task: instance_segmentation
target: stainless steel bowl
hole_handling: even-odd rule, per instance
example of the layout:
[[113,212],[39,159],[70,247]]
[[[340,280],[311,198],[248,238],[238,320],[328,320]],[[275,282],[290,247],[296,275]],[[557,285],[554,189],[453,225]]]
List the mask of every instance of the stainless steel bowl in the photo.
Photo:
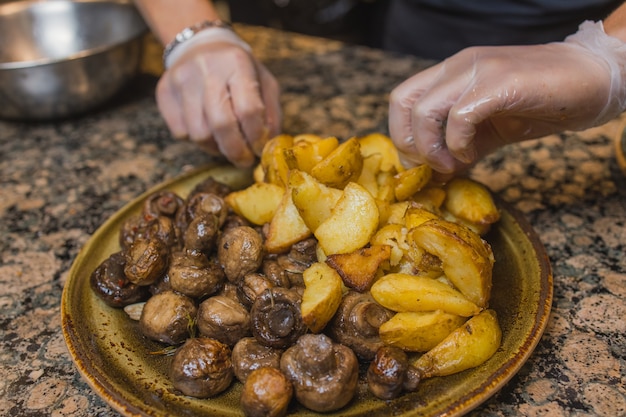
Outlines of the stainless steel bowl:
[[0,117],[7,119],[32,120],[45,120],[69,117],[87,112],[111,99],[138,71],[141,55],[142,36],[147,30],[145,23],[130,1],[109,1],[68,1],[64,0],[44,1],[25,0],[0,4]]

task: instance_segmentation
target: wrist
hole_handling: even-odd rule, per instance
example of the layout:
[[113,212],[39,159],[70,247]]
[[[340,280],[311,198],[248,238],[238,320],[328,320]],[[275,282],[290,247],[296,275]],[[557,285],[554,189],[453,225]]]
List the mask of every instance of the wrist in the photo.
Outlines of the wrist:
[[172,66],[183,53],[195,45],[214,42],[224,42],[236,45],[251,53],[251,47],[235,33],[230,23],[220,20],[213,20],[211,21],[204,21],[184,29],[176,35],[172,41],[165,47],[163,54],[163,62],[166,69]]
[[566,37],[565,42],[577,45],[583,48],[589,53],[602,60],[606,65],[609,72],[610,80],[610,88],[608,100],[606,105],[599,114],[594,124],[599,125],[604,123],[615,117],[626,109],[626,43],[618,38],[609,35],[605,32],[602,22],[597,22],[585,21],[580,26],[578,32]]

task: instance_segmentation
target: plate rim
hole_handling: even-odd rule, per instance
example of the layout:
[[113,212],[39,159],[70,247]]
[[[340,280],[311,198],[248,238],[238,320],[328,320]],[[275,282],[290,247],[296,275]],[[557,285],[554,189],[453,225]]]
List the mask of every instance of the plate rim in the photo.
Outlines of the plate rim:
[[[72,323],[74,319],[71,312],[74,302],[71,298],[71,292],[77,279],[76,272],[88,251],[89,243],[105,232],[122,218],[128,215],[127,212],[140,205],[147,196],[159,190],[166,189],[177,183],[196,177],[208,177],[218,170],[239,170],[229,165],[209,165],[190,170],[180,175],[155,185],[123,205],[96,229],[78,253],[72,263],[62,292],[61,313],[63,336],[71,358],[83,379],[98,396],[106,403],[122,415],[130,417],[155,415],[141,405],[120,401],[126,397],[110,383],[108,375],[102,375],[80,357],[78,349],[85,347],[80,346],[79,337]],[[467,392],[442,410],[433,416],[443,416],[456,417],[466,414],[488,400],[513,378],[533,353],[541,339],[549,321],[553,298],[553,275],[551,263],[541,240],[522,212],[518,210],[497,195],[492,193],[498,207],[506,212],[519,227],[535,251],[540,272],[540,302],[536,309],[542,312],[534,317],[531,330],[524,335],[524,343],[517,347],[523,353],[514,355],[502,363],[485,383]],[[498,376],[494,381],[493,375]],[[407,416],[411,414],[402,412]]]

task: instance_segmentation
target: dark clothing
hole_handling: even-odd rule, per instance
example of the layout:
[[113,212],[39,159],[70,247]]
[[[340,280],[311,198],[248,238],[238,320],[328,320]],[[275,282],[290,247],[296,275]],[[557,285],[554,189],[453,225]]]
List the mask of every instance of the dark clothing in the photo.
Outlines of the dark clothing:
[[468,46],[533,44],[560,41],[577,30],[579,24],[586,20],[602,20],[623,2],[615,0],[261,0],[229,0],[233,21],[276,27],[301,33],[332,38],[437,60],[445,58]]
[[443,59],[466,47],[480,45],[511,45],[544,43],[554,41],[561,41],[567,36],[575,32],[584,20],[602,20],[623,2],[612,0],[508,0],[392,0],[386,15],[382,46],[386,49],[399,52],[413,54],[424,58]]

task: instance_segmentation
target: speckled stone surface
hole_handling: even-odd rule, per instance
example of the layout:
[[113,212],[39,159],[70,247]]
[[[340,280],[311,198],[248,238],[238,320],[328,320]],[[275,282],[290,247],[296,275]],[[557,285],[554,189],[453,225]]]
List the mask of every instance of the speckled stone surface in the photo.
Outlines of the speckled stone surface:
[[[82,380],[70,359],[61,331],[60,301],[63,286],[74,257],[96,228],[127,202],[150,187],[210,160],[189,144],[172,140],[155,106],[153,92],[160,67],[158,46],[148,37],[144,72],[113,103],[81,118],[55,123],[26,124],[0,121],[0,416],[117,416]],[[563,134],[508,147],[480,162],[471,175],[524,213],[544,243],[554,270],[555,293],[552,313],[544,337],[526,365],[501,391],[471,413],[477,416],[626,416],[626,176],[619,170],[612,137],[622,128],[618,119],[602,127],[576,134]],[[241,28],[242,33],[282,83],[286,133],[311,132],[343,138],[373,131],[386,132],[387,98],[392,87],[429,63],[335,43],[254,28]]]

